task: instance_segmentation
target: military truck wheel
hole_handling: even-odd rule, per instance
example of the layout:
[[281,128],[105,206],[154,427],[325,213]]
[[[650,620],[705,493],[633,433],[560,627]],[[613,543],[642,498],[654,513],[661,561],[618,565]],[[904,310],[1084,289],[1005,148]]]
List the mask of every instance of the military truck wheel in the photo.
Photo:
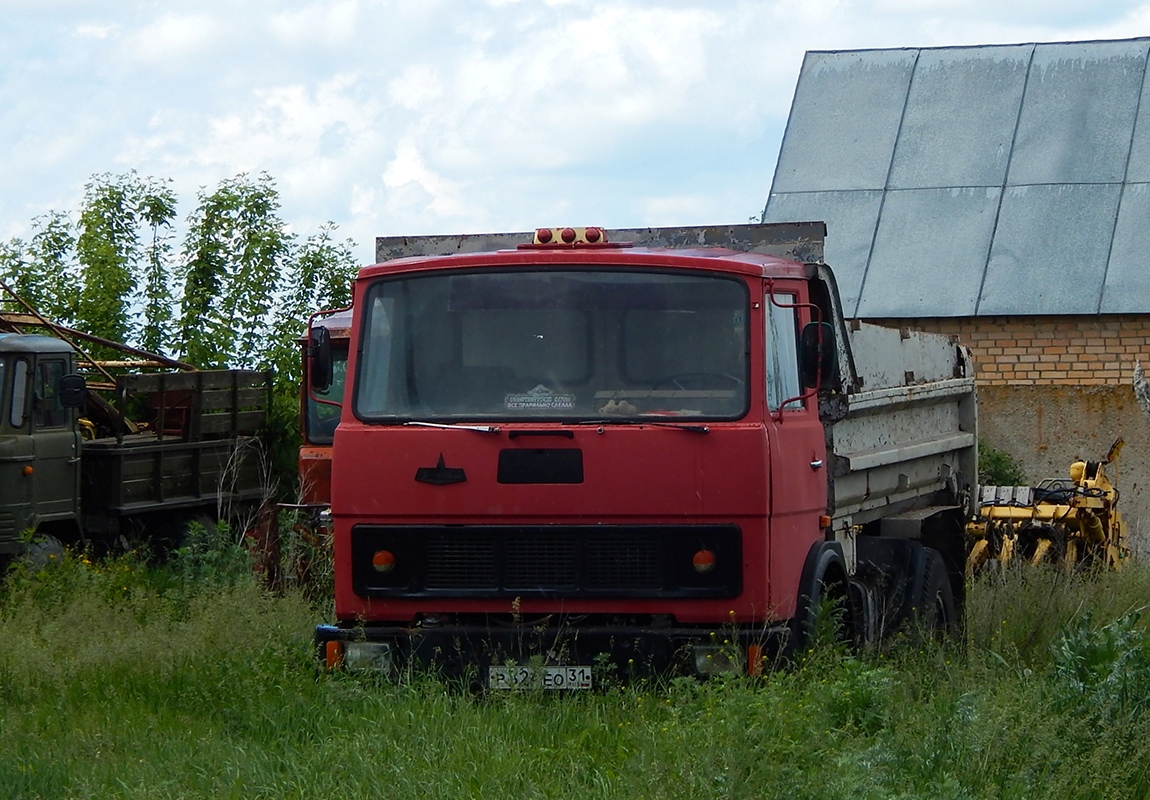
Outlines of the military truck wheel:
[[48,566],[52,563],[58,563],[64,558],[65,550],[59,539],[54,536],[43,534],[37,534],[25,548],[22,557],[25,562],[34,570],[39,570]]

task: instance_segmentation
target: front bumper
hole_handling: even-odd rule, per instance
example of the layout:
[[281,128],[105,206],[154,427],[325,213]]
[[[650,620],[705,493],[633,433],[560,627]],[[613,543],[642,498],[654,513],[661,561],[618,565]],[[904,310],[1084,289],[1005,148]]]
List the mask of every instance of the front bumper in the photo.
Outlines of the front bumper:
[[780,622],[767,626],[667,626],[597,623],[560,626],[524,623],[519,625],[453,624],[413,627],[372,624],[318,625],[315,632],[316,655],[331,667],[342,665],[388,673],[393,679],[414,672],[426,671],[479,686],[485,685],[487,668],[493,665],[593,666],[597,685],[612,680],[625,682],[654,677],[682,675],[704,676],[721,672],[760,673],[764,664],[773,663],[785,649],[789,628]]

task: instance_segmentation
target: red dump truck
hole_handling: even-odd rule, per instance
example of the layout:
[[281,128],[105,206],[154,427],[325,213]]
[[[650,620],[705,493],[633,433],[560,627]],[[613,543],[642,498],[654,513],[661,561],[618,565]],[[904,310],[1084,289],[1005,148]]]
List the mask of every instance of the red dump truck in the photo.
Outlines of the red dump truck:
[[[705,675],[728,669],[756,673],[777,653],[805,645],[818,615],[828,613],[842,635],[865,643],[913,622],[954,630],[962,609],[965,523],[972,510],[976,476],[976,420],[972,363],[967,350],[945,337],[868,325],[844,318],[832,272],[822,261],[823,223],[661,229],[554,228],[518,235],[381,240],[379,250],[402,257],[362,269],[356,279],[342,407],[333,439],[331,491],[335,566],[335,622],[316,627],[316,649],[328,664],[396,673],[429,664],[488,688],[534,685],[550,689],[590,688],[606,678],[670,672]],[[331,340],[311,330],[313,391],[329,391]]]

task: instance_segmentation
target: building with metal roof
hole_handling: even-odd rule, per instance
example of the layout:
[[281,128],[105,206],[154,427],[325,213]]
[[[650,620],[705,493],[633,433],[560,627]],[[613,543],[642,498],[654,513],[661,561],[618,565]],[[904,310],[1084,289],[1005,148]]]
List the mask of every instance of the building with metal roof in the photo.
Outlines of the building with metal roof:
[[1147,89],[1150,38],[1111,41],[807,53],[803,63],[764,218],[766,222],[816,219],[828,222],[827,259],[837,271],[845,307],[866,318],[1150,313],[1150,93]]
[[836,273],[847,313],[887,324],[950,333],[973,350],[979,382],[979,439],[1019,458],[1032,481],[1064,475],[1069,460],[1103,458],[1115,437],[1126,439],[1122,470],[1123,510],[1139,533],[1139,551],[1150,555],[1150,427],[1136,401],[1130,383],[1136,361],[1150,363],[1150,37],[1124,40],[808,53],[804,61],[763,219],[767,222],[821,220],[828,224],[825,257]]

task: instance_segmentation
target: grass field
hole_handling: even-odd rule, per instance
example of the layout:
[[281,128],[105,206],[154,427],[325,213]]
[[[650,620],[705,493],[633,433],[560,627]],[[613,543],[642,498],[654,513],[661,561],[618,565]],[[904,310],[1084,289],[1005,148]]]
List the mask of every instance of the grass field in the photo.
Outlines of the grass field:
[[792,668],[757,679],[689,680],[563,696],[528,693],[477,697],[426,677],[402,686],[317,670],[310,651],[311,628],[328,613],[297,596],[265,594],[235,563],[189,558],[159,570],[128,557],[94,563],[70,554],[37,574],[20,570],[8,576],[0,611],[0,797],[466,798],[1142,798],[1150,794],[1150,651],[1137,612],[1150,596],[1150,572],[1141,567],[1089,580],[1038,570],[982,580],[972,587],[965,643],[852,654],[826,647]]

